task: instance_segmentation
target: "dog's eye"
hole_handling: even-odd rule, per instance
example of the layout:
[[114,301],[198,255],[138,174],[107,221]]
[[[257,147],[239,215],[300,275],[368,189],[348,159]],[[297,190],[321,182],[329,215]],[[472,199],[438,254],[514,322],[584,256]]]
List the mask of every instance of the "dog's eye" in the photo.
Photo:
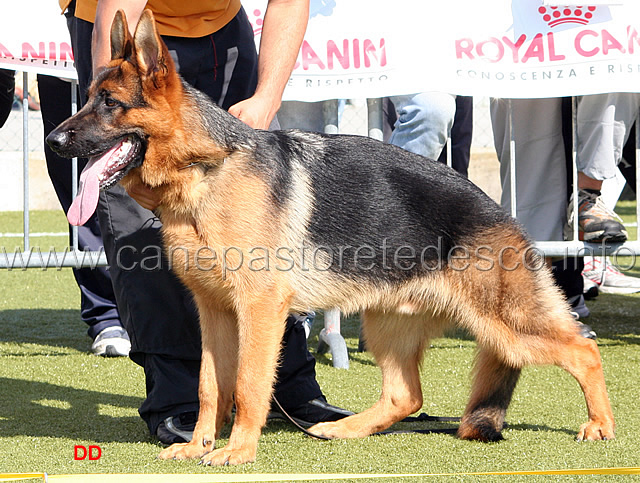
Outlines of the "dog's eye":
[[104,100],[104,104],[108,107],[114,107],[118,105],[118,103],[116,100],[109,96],[106,96]]

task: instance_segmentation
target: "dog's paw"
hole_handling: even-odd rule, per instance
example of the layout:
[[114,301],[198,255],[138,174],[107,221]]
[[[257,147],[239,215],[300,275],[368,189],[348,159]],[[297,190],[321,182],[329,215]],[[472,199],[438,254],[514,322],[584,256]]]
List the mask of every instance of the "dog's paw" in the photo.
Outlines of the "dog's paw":
[[207,442],[207,444],[197,444],[193,442],[188,443],[176,443],[161,451],[157,458],[165,460],[170,459],[180,460],[201,458],[213,449],[213,442]]
[[576,439],[578,441],[610,440],[615,438],[615,424],[612,422],[590,421],[581,426]]
[[484,422],[484,424],[477,422],[474,424],[465,423],[464,420],[459,427],[456,435],[461,439],[473,441],[490,442],[497,442],[503,440],[504,438],[500,430],[496,428],[494,422]]
[[358,423],[358,422],[354,417],[350,417],[333,422],[326,422],[318,423],[307,430],[314,435],[330,439],[345,439],[362,438],[368,436],[373,432],[370,428]]
[[251,447],[228,449],[225,447],[209,453],[203,456],[200,463],[207,466],[218,466],[237,465],[247,463],[254,462],[256,458],[256,447]]
[[330,439],[345,439],[364,438],[377,432],[388,428],[390,424],[377,421],[372,421],[370,417],[367,417],[360,413],[335,421],[328,421],[323,423],[319,423],[309,428],[309,432],[313,435]]
[[336,439],[343,438],[341,430],[335,422],[323,422],[314,425],[308,429],[308,430],[312,435],[332,439]]

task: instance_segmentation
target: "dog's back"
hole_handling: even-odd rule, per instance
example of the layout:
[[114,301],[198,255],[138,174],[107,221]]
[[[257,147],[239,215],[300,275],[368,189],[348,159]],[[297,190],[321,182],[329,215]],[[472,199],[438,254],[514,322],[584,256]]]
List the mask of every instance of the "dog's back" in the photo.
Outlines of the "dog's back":
[[[295,286],[297,303],[315,306],[335,303],[345,311],[361,310],[372,302],[371,291],[385,291],[417,279],[433,279],[434,288],[444,272],[455,275],[468,263],[477,268],[496,268],[506,257],[499,252],[509,241],[520,256],[519,264],[526,262],[540,269],[539,256],[534,250],[520,226],[474,184],[443,164],[373,140],[357,136],[335,136],[291,130],[255,133],[252,170],[269,183],[273,205],[288,222],[283,224],[280,245],[293,248],[298,257],[289,278]],[[344,285],[347,292],[356,291],[339,302],[335,299],[337,283]],[[367,302],[359,301],[356,293],[366,292]],[[306,248],[305,261],[301,261],[301,248]],[[510,261],[514,253],[507,253]]]
[[[396,147],[358,136],[317,134],[292,130],[264,133],[253,156],[265,161],[258,166],[263,176],[268,170],[275,197],[281,206],[292,200],[300,201],[299,190],[309,190],[313,198],[313,208],[308,221],[309,241],[315,245],[329,247],[349,246],[358,247],[362,246],[385,247],[392,249],[409,246],[415,248],[441,245],[444,257],[453,248],[464,244],[484,230],[498,226],[510,226],[514,232],[521,231],[514,220],[472,182],[441,163],[408,152]],[[295,169],[302,169],[304,185],[297,184]],[[382,253],[377,249],[376,265],[382,268]],[[377,277],[382,274],[375,269],[371,275]]]

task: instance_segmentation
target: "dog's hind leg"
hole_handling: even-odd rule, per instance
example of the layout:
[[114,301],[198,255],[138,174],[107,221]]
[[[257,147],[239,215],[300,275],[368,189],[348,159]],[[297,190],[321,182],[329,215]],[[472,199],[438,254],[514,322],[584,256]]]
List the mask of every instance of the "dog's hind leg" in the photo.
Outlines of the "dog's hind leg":
[[[213,450],[217,438],[223,425],[230,419],[237,368],[238,327],[235,314],[210,310],[198,302],[202,339],[202,357],[199,384],[199,413],[198,418],[191,442],[174,444],[162,451],[159,456],[160,459],[182,459],[199,458]],[[195,301],[200,302],[197,296]]]
[[[483,293],[482,297],[469,297],[473,302],[457,321],[474,335],[480,348],[471,398],[467,406],[458,434],[463,438],[489,441],[499,439],[505,411],[518,378],[519,369],[529,365],[556,365],[568,371],[580,383],[587,405],[589,421],[581,426],[577,439],[609,439],[614,437],[614,421],[608,397],[598,348],[589,331],[572,317],[566,299],[554,283],[551,273],[544,265],[544,261],[525,245],[518,245],[518,240],[511,240],[515,258],[501,260],[497,269],[479,274],[471,270],[458,273],[463,279],[462,286],[474,293]],[[507,246],[508,237],[495,241],[494,247]],[[504,267],[515,267],[508,270]]]
[[564,301],[557,291],[548,286],[546,290],[538,290],[538,299],[511,305],[510,318],[503,314],[501,318],[487,319],[483,330],[472,330],[478,340],[480,348],[471,398],[467,406],[458,434],[461,438],[488,441],[501,439],[500,433],[506,409],[518,378],[519,369],[527,365],[556,365],[568,371],[579,383],[583,391],[588,409],[589,421],[582,425],[577,436],[578,440],[614,439],[614,420],[607,393],[599,351],[597,345],[586,327],[573,319]]
[[590,440],[605,440],[615,438],[615,424],[613,414],[607,392],[599,349],[595,341],[585,332],[585,327],[577,324],[572,337],[565,343],[556,345],[552,354],[556,364],[566,370],[577,380],[583,391],[587,406],[589,420],[580,427],[577,437],[577,441]]
[[425,331],[422,317],[401,315],[390,312],[386,313],[367,311],[362,316],[362,328],[367,347],[373,354],[382,372],[382,393],[380,399],[370,408],[358,414],[333,422],[320,423],[309,429],[311,433],[331,438],[352,438],[363,437],[385,429],[420,409],[423,401],[419,375],[419,364],[428,338]]
[[474,377],[471,396],[462,419],[458,432],[459,438],[486,441],[497,441],[503,439],[501,432],[504,422],[506,412],[520,374],[520,369],[508,366],[496,357],[490,350],[483,348],[478,353],[474,370]]
[[[580,427],[577,437],[578,441],[587,440],[606,440],[615,438],[615,423],[607,393],[599,351],[596,343],[584,333],[584,326],[572,320],[560,321],[547,333],[542,332],[537,335],[529,334],[525,337],[530,339],[508,355],[512,359],[518,357],[517,365],[532,364],[541,365],[554,364],[568,371],[578,382],[584,394],[587,406],[589,420]],[[500,433],[504,419],[504,415],[517,381],[520,370],[504,362],[504,355],[500,358],[487,349],[480,349],[471,398],[466,408],[458,434],[461,438],[491,441],[502,439]]]

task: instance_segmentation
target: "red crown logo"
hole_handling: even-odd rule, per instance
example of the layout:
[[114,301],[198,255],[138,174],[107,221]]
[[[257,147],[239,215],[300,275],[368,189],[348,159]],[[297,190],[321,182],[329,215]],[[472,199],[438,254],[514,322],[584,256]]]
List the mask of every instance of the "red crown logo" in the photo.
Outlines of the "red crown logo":
[[574,23],[582,25],[588,24],[592,17],[597,7],[595,6],[563,6],[565,7],[554,6],[546,7],[542,6],[538,8],[539,15],[540,13],[544,21],[552,28],[565,23]]

